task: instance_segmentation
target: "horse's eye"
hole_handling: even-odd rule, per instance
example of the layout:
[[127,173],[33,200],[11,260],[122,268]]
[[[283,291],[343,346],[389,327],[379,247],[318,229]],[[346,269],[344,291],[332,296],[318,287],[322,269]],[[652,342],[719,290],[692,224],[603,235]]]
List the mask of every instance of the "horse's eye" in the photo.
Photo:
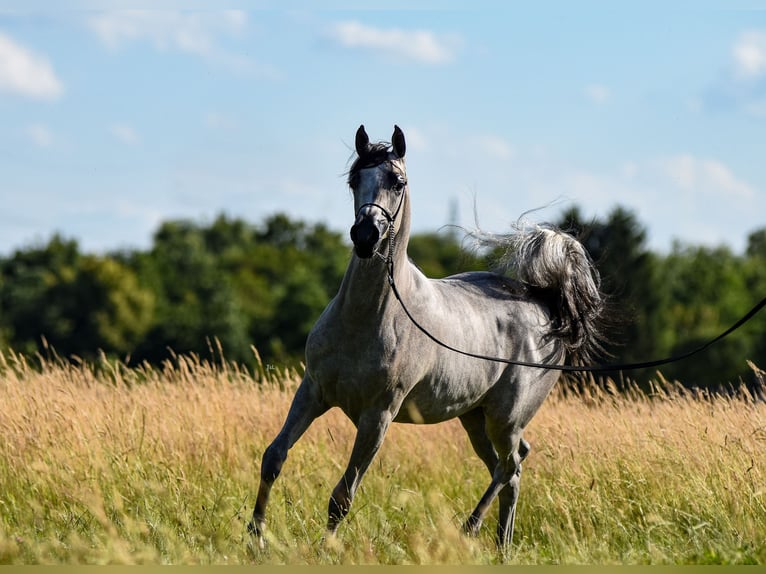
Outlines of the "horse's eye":
[[398,192],[403,190],[407,182],[406,178],[404,176],[400,175],[396,177],[396,178],[393,185],[393,189]]

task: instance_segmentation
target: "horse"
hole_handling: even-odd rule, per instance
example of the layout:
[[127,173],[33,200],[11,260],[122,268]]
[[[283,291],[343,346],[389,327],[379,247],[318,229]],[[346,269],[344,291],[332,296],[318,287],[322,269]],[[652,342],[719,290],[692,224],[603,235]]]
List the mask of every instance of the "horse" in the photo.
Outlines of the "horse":
[[457,354],[426,337],[408,315],[393,292],[395,287],[410,313],[435,337],[452,345],[493,356],[542,365],[583,364],[602,348],[601,320],[604,303],[597,270],[581,244],[574,237],[549,225],[528,225],[506,235],[488,236],[487,242],[508,250],[507,267],[515,269],[515,280],[503,272],[467,272],[441,279],[428,279],[406,255],[411,223],[410,194],[404,162],[406,144],[403,131],[396,125],[390,142],[371,143],[363,124],[355,134],[356,158],[349,169],[347,182],[353,194],[355,218],[349,234],[354,247],[337,295],[331,300],[308,335],[305,351],[305,371],[280,432],[263,453],[259,486],[249,530],[264,548],[265,513],[270,493],[291,448],[318,416],[338,406],[357,428],[347,468],[333,490],[328,504],[327,535],[333,536],[348,513],[358,487],[383,442],[390,423],[434,424],[458,417],[473,448],[490,473],[489,485],[463,526],[465,533],[476,536],[494,499],[500,499],[496,541],[501,548],[511,544],[523,462],[531,450],[522,433],[559,378],[559,371],[496,362]]

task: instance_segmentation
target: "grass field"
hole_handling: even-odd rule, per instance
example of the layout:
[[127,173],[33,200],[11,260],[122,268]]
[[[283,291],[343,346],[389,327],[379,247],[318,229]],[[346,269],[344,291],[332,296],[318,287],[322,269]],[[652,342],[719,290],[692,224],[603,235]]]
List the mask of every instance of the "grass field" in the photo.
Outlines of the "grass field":
[[299,376],[262,368],[254,374],[232,367],[214,367],[184,356],[160,369],[130,369],[108,362],[75,366],[5,354],[0,361],[0,563],[336,564],[341,563],[423,564],[566,563],[607,564],[766,563],[766,406],[743,391],[724,398],[693,394],[665,382],[650,395],[592,386],[578,392],[561,387],[549,398],[525,434],[533,449],[524,467],[513,549],[501,556],[494,547],[494,512],[477,538],[465,538],[458,529],[490,480],[456,421],[431,427],[394,425],[360,489],[351,512],[334,540],[322,540],[328,496],[345,467],[355,429],[337,409],[320,418],[293,450],[271,495],[267,549],[254,549],[245,530],[256,493],[261,453],[280,427]]

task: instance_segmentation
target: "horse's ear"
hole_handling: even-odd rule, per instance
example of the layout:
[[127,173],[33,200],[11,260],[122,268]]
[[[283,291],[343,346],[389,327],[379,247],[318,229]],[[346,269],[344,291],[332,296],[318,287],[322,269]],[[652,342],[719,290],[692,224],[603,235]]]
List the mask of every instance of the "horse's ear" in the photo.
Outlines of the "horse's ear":
[[394,152],[399,158],[403,158],[405,156],[406,148],[405,138],[403,133],[401,129],[395,124],[392,139],[392,143]]
[[357,154],[361,157],[363,155],[367,152],[369,145],[369,138],[365,130],[364,125],[360,125],[356,133],[355,140],[355,146]]

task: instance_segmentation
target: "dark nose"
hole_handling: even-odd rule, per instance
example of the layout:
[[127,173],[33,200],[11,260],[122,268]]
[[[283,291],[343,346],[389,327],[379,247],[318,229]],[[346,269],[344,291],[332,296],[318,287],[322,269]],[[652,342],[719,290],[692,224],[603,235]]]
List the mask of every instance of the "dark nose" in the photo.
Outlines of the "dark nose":
[[370,258],[373,254],[374,248],[380,238],[380,233],[372,218],[363,218],[352,226],[350,232],[350,236],[354,246],[356,254],[361,258]]

